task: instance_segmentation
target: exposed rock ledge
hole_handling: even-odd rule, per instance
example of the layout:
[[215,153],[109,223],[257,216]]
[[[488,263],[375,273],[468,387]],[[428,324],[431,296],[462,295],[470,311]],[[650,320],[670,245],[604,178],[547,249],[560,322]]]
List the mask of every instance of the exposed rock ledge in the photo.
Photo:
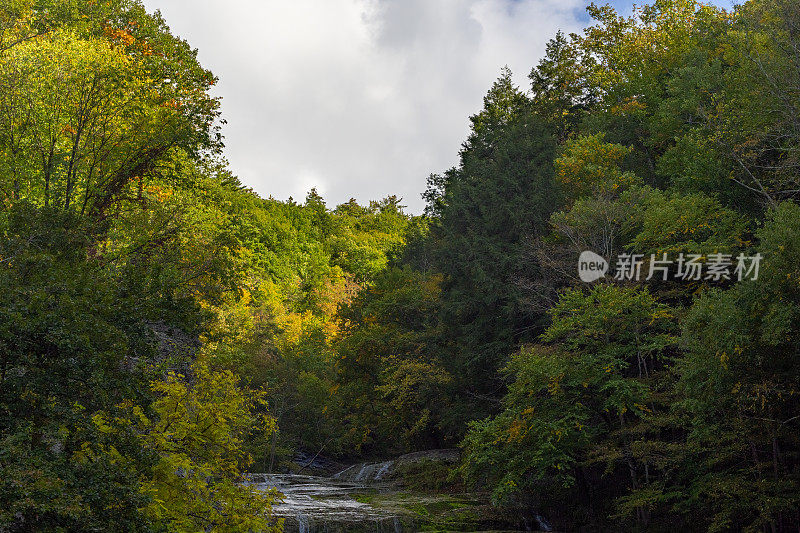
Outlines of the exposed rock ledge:
[[333,475],[332,478],[337,480],[369,484],[374,483],[384,483],[390,481],[394,472],[400,467],[425,461],[435,461],[440,463],[455,464],[460,460],[460,451],[456,449],[439,449],[410,453],[387,461],[355,464]]

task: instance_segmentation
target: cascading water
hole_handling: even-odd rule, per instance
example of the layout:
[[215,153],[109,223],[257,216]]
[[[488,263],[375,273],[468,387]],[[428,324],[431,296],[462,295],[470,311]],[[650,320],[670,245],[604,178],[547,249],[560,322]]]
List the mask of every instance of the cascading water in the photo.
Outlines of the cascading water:
[[[283,494],[282,502],[276,505],[273,510],[275,515],[285,519],[285,528],[286,532],[311,533],[322,531],[333,533],[339,531],[377,531],[381,533],[402,533],[404,529],[401,517],[391,510],[377,508],[352,497],[357,494],[361,495],[380,492],[382,488],[359,482],[351,482],[328,478],[298,475],[263,475],[252,474],[249,479],[250,483],[264,490],[274,488]],[[369,472],[365,472],[362,477],[367,477]]]
[[308,516],[301,514],[297,514],[296,518],[298,526],[298,533],[310,533],[310,526]]
[[414,461],[435,459],[452,465],[457,455],[446,450],[407,454],[391,461],[354,464],[329,478],[294,474],[250,474],[249,483],[263,490],[275,489],[282,494],[282,500],[272,508],[275,515],[284,519],[285,532],[290,533],[360,533],[365,532],[400,533],[425,529],[471,531],[507,531],[518,526],[527,531],[552,531],[544,517],[536,515],[529,523],[521,517],[524,524],[514,524],[494,514],[486,501],[478,495],[410,491],[397,482]]

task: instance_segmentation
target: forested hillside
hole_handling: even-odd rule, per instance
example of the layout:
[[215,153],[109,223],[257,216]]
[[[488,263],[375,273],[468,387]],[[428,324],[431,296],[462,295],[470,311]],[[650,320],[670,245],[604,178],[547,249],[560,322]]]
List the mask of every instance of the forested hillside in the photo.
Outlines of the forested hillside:
[[[354,462],[437,448],[461,448],[461,463],[440,481],[481,494],[513,524],[544,513],[558,530],[725,531],[798,531],[800,521],[800,206],[800,10],[796,0],[752,0],[730,11],[686,0],[657,0],[624,18],[610,7],[590,6],[591,25],[580,34],[553,36],[527,87],[516,87],[507,68],[488,91],[453,168],[429,177],[424,215],[411,216],[396,197],[329,207],[313,189],[301,203],[259,197],[228,169],[214,75],[199,64],[196,51],[137,1],[0,0],[0,531],[281,531],[283,522],[271,512],[280,495],[243,484],[245,472],[286,472],[298,451]],[[589,250],[611,264],[606,276],[590,284],[579,279],[579,255]]]

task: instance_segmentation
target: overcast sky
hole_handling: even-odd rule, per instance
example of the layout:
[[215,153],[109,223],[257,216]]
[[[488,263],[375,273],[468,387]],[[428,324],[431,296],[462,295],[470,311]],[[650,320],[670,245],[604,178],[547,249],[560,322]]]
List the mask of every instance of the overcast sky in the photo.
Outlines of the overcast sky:
[[[199,50],[200,61],[221,79],[215,93],[222,97],[226,154],[233,172],[264,197],[303,199],[310,188],[316,187],[332,207],[353,197],[362,203],[396,193],[410,212],[419,214],[424,206],[420,197],[429,174],[442,172],[456,163],[458,149],[468,133],[468,116],[481,109],[483,96],[505,64],[511,68],[519,85],[527,88],[527,75],[543,54],[547,42],[560,29],[568,33],[586,26],[585,0],[143,0],[150,12],[159,8],[173,31]],[[612,3],[627,13],[631,2],[620,0]]]

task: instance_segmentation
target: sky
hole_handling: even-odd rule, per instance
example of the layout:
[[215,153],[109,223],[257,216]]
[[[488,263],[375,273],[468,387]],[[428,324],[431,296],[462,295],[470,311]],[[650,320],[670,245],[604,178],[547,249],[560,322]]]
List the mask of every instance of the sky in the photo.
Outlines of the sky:
[[[313,186],[332,207],[353,198],[363,203],[396,194],[410,213],[419,214],[425,206],[421,196],[429,174],[442,172],[457,164],[458,151],[469,130],[469,116],[481,110],[483,97],[504,66],[510,67],[519,86],[527,89],[527,75],[543,55],[546,44],[558,31],[577,32],[588,24],[584,0],[142,0],[149,11],[160,10],[172,30],[198,50],[201,63],[220,78],[214,93],[222,98],[226,157],[234,174],[262,196],[302,201]],[[631,1],[618,0],[612,3],[620,12],[630,12]]]

